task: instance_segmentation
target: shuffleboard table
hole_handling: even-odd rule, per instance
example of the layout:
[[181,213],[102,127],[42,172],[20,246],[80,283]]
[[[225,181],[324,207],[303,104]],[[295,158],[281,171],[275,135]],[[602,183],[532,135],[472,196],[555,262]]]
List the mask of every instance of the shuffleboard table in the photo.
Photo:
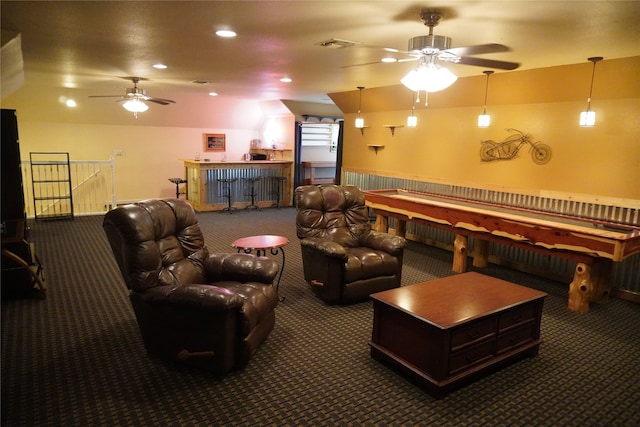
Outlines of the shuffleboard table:
[[377,215],[375,228],[379,231],[388,231],[388,217],[396,219],[396,234],[404,236],[406,232],[406,222],[410,221],[453,231],[455,235],[453,246],[453,272],[466,272],[468,237],[474,237],[473,266],[481,268],[488,264],[488,241],[496,242],[577,261],[573,279],[569,287],[568,309],[578,312],[587,312],[591,301],[602,303],[607,301],[611,287],[612,263],[621,261],[632,255],[640,252],[640,227],[610,223],[569,216],[498,205],[399,189],[364,191],[367,204]]

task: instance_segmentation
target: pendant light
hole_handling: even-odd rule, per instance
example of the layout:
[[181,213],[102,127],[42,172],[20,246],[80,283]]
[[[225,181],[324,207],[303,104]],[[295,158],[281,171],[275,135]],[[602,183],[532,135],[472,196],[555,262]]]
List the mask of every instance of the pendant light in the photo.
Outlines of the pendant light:
[[417,118],[415,115],[415,106],[412,106],[411,116],[408,116],[407,123],[407,127],[416,127],[417,125]]
[[419,100],[419,94],[418,97],[414,102],[412,95],[412,103],[411,114],[408,116],[407,121],[407,127],[416,127],[417,125],[417,118],[415,115],[415,104],[420,101]]
[[597,62],[603,59],[603,57],[591,57],[587,60],[593,63],[591,81],[589,94],[587,107],[586,111],[580,112],[580,118],[579,122],[580,126],[585,127],[593,127],[595,123],[595,112],[590,109],[593,85],[595,72],[596,62]]
[[488,93],[489,80],[489,76],[495,72],[490,70],[486,70],[482,72],[486,75],[485,97],[484,98],[484,106],[482,114],[478,116],[478,128],[485,128],[489,127],[491,118],[486,112],[487,99]]
[[363,132],[364,126],[364,120],[361,116],[362,96],[362,90],[365,88],[361,86],[356,87],[359,91],[359,105],[356,119],[355,120],[355,127],[360,129],[362,133]]

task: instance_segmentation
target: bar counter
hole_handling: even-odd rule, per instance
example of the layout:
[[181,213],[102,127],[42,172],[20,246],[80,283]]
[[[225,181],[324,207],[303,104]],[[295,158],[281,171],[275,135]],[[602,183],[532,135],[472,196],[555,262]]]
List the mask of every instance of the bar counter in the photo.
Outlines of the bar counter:
[[[243,209],[252,204],[251,190],[253,187],[253,201],[259,208],[275,206],[292,206],[292,170],[293,162],[284,160],[222,161],[205,161],[183,160],[187,182],[187,198],[197,212],[222,210],[231,206],[237,209]],[[229,203],[229,194],[231,198]]]

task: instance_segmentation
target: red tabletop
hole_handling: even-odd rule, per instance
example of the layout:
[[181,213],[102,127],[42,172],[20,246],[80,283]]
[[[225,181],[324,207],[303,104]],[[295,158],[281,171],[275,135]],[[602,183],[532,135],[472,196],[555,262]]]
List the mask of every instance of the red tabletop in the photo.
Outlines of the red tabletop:
[[279,248],[289,244],[289,239],[283,236],[271,235],[257,235],[255,236],[251,236],[238,239],[233,242],[232,246],[237,249],[248,249],[259,250]]

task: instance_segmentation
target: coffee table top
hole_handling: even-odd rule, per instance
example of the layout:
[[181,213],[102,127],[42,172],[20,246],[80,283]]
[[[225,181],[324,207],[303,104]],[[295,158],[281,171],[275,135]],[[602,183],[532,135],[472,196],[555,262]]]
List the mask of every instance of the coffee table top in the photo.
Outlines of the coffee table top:
[[289,243],[289,239],[283,236],[273,235],[257,235],[253,236],[250,236],[238,239],[233,242],[232,246],[237,249],[248,249],[259,250],[279,248],[288,244]]
[[530,301],[545,297],[547,293],[474,272],[468,272],[443,278],[372,294],[370,298],[396,308],[435,326],[444,329],[496,312]]

